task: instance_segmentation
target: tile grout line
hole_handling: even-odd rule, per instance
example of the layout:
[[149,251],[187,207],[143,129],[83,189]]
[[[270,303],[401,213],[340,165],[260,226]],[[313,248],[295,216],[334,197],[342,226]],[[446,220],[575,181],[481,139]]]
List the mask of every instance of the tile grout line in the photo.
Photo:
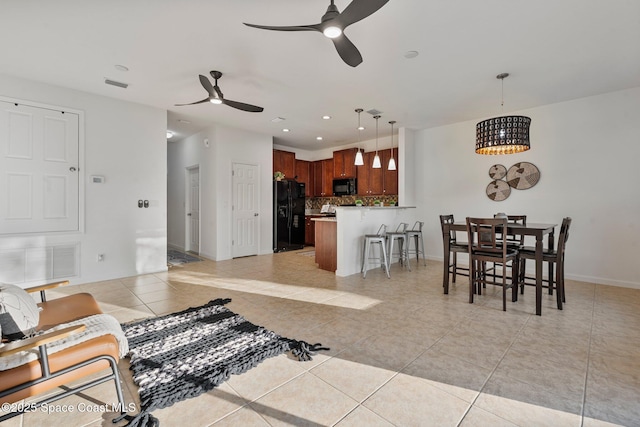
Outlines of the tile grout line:
[[[529,314],[526,320],[515,335],[513,339],[505,350],[493,369],[489,375],[480,388],[480,389],[471,403],[465,412],[456,426],[459,427],[471,409],[475,404],[477,400],[486,386],[505,357],[528,323],[532,319],[533,314]],[[502,419],[506,419],[496,414],[492,414]],[[506,420],[510,422],[512,421]]]
[[[418,359],[448,335],[452,333],[456,326],[463,322],[466,319],[472,317],[474,312],[480,308],[476,308],[476,309],[461,317],[459,321],[451,327],[449,331],[437,339],[429,346],[401,368],[386,381],[370,393],[358,403],[358,405],[333,424],[332,427],[336,425],[359,407],[363,407],[393,425],[395,425],[392,421],[379,414],[373,410],[363,405],[363,403],[373,396],[376,393],[400,374],[407,367]],[[434,386],[437,389],[454,397],[457,397],[446,391]],[[327,383],[331,387],[335,388],[334,386]],[[324,381],[323,379],[318,377],[320,380]],[[336,388],[337,391],[342,391]]]
[[593,332],[595,311],[596,299],[596,293],[598,285],[597,284],[594,286],[592,307],[591,316],[591,322],[589,336],[588,351],[584,383],[582,404],[581,407],[581,414],[580,427],[584,427],[584,418],[587,392],[587,388],[592,347]]

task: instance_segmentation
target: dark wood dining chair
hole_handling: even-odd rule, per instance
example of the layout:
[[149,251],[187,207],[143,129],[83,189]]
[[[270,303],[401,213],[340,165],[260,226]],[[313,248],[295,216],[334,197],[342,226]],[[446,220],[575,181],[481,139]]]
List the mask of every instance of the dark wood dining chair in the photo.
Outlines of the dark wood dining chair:
[[[543,252],[543,261],[551,264],[550,272],[553,272],[553,266],[555,266],[555,280],[554,274],[550,274],[547,279],[542,279],[543,283],[543,287],[548,287],[551,295],[556,290],[557,306],[561,311],[564,302],[566,302],[564,284],[564,264],[566,243],[569,236],[569,230],[572,220],[569,216],[563,219],[558,239],[557,249],[553,250],[546,248]],[[526,276],[524,268],[520,273],[520,283],[521,293],[524,293],[524,285],[535,286],[535,277]],[[535,260],[535,247],[531,246],[525,246],[519,250],[520,257],[524,260],[528,259]]]
[[[522,234],[518,235],[511,233],[507,232],[506,237],[506,241],[508,246],[514,249],[518,249],[519,250],[523,248],[525,243],[525,236]],[[521,225],[526,226],[527,216],[525,215],[506,215],[507,222],[511,224],[517,224]],[[524,271],[525,263],[524,259],[521,259],[519,266],[519,271]],[[503,218],[502,214],[495,214],[493,218]],[[493,271],[495,281],[495,264],[494,264],[491,271]]]
[[455,283],[457,274],[469,277],[469,268],[461,267],[457,265],[457,253],[468,253],[468,242],[459,242],[457,239],[456,232],[453,230],[446,231],[445,225],[455,223],[454,215],[450,214],[451,215],[439,215],[440,219],[443,241],[443,246],[448,238],[449,243],[450,259],[450,263],[448,267],[450,274],[452,274],[452,282]]
[[[503,311],[506,311],[506,297],[507,289],[512,288],[512,302],[517,301],[517,289],[519,281],[518,267],[519,261],[518,250],[507,245],[507,236],[504,231],[507,225],[507,218],[476,218],[466,217],[468,241],[468,249],[470,260],[469,291],[469,302],[473,304],[474,294],[481,294],[483,286],[487,284],[501,285],[503,297]],[[505,268],[511,262],[511,280],[507,281],[507,269],[502,267],[502,279],[500,283],[495,280],[489,281],[489,277],[486,273],[486,263],[502,264]]]

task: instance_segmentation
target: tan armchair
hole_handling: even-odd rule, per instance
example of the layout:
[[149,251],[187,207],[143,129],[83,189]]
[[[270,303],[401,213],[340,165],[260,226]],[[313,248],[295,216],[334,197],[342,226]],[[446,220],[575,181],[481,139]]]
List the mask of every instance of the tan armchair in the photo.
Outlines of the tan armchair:
[[[46,333],[30,338],[8,343],[0,347],[0,358],[31,349],[38,349],[39,355],[37,360],[9,369],[0,371],[0,405],[4,403],[15,403],[27,398],[49,391],[66,384],[62,391],[33,403],[37,406],[47,404],[110,380],[114,380],[119,408],[118,412],[122,411],[125,406],[117,365],[119,358],[119,348],[117,339],[112,335],[104,335],[84,341],[80,343],[51,354],[47,353],[46,345],[84,330],[85,325],[77,325]],[[41,308],[37,331],[45,331],[55,326],[102,313],[96,300],[89,293],[79,293],[48,301],[44,291],[69,283],[64,281],[27,289],[28,292],[40,292],[42,302],[38,304]],[[106,369],[110,369],[109,373],[69,388],[70,383]],[[9,413],[0,413],[0,422],[25,412],[17,411]]]

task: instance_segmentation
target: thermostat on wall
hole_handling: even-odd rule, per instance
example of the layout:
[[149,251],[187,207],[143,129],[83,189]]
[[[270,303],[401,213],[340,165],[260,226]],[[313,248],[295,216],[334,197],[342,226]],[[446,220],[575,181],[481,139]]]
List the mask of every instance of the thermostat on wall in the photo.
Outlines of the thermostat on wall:
[[94,175],[92,176],[91,177],[91,182],[96,184],[100,184],[104,183],[105,179],[104,176],[98,176]]

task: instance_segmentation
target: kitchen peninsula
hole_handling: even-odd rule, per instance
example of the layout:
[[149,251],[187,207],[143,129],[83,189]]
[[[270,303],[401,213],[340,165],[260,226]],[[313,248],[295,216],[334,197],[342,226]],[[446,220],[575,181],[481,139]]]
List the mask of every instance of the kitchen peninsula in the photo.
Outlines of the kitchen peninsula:
[[[363,251],[363,235],[368,234],[376,234],[381,224],[385,224],[388,231],[395,230],[399,223],[403,222],[408,223],[411,228],[416,220],[415,207],[396,206],[382,207],[344,207],[336,206],[336,218],[314,218],[316,230],[316,260],[320,268],[335,272],[337,276],[347,276],[361,272],[361,266]],[[319,240],[318,235],[324,236]]]

